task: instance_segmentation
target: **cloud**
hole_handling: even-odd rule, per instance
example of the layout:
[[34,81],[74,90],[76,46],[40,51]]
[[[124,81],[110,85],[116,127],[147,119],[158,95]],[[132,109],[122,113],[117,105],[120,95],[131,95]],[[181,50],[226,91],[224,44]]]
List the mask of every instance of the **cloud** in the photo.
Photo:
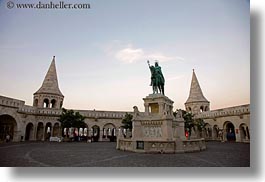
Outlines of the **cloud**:
[[144,51],[141,49],[125,48],[121,50],[120,50],[116,53],[115,58],[122,61],[123,62],[128,63],[132,63],[136,61],[140,60],[144,58]]
[[131,44],[125,44],[118,40],[115,40],[105,46],[104,50],[107,54],[108,55],[115,58],[115,59],[120,61],[124,63],[134,63],[139,61],[154,60],[158,60],[159,62],[176,61],[184,61],[184,58],[177,56],[171,56],[161,52],[162,51],[149,51],[145,50],[142,48],[136,48]]

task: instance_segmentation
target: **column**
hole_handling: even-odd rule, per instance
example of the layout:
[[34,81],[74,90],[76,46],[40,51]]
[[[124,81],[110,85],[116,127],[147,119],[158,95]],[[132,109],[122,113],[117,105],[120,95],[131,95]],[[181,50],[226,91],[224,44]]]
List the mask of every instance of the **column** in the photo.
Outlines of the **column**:
[[44,124],[43,131],[42,141],[45,141],[45,134],[46,130],[45,132],[46,126]]
[[148,115],[149,115],[149,107],[148,109],[149,105],[150,104],[144,103],[145,110],[145,114]]
[[37,125],[36,128],[33,124],[33,136],[32,140],[35,141],[37,140]]
[[240,129],[238,128],[235,129],[236,142],[241,142]]
[[99,128],[99,141],[102,141],[103,130],[100,130]]
[[162,103],[158,103],[159,107],[159,114],[162,114],[163,116],[164,107],[163,109],[164,104]]
[[63,131],[61,125],[59,125],[59,132],[58,130],[59,134],[59,135],[57,136],[62,137],[62,133]]
[[54,124],[53,126],[51,123],[51,131],[50,136],[53,137]]

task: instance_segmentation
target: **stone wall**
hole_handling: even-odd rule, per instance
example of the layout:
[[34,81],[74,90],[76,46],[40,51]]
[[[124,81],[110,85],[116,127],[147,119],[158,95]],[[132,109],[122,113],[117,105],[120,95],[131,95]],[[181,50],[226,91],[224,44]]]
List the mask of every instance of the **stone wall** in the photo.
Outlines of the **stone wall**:
[[[5,116],[8,116],[13,121],[7,121],[10,123],[3,124],[2,128],[11,125],[13,129],[11,134],[13,141],[36,140],[45,140],[47,130],[47,126],[51,128],[51,135],[53,135],[53,130],[55,126],[59,125],[60,129],[59,133],[61,137],[62,128],[60,127],[60,123],[58,119],[62,112],[62,109],[48,108],[39,108],[31,106],[25,105],[25,102],[20,100],[15,99],[2,96],[0,96],[0,124],[5,122]],[[94,126],[98,126],[100,129],[100,134],[99,141],[103,141],[102,134],[103,136],[103,128],[106,126],[111,126],[116,129],[120,128],[122,124],[121,122],[127,112],[111,111],[82,110],[74,110],[80,112],[85,118],[85,122],[90,130]],[[4,140],[3,136],[0,140]],[[43,136],[39,139],[38,136]],[[28,129],[28,134],[26,133]],[[6,135],[6,133],[2,135]]]
[[[38,135],[41,136],[38,132],[38,125],[44,127],[42,140],[45,140],[45,129],[47,125],[51,125],[52,129],[56,124],[60,124],[57,120],[62,111],[61,109],[47,108],[39,108],[31,106],[25,105],[25,101],[20,100],[7,97],[3,96],[0,96],[0,121],[1,123],[5,115],[9,116],[15,121],[13,135],[13,141],[25,140],[26,132],[26,128],[30,123],[34,126],[31,135],[30,140],[38,140]],[[195,115],[195,118],[202,118],[207,125],[207,129],[208,131],[204,130],[203,137],[209,140],[218,140],[227,141],[227,128],[230,122],[234,126],[235,138],[235,142],[249,142],[250,138],[250,104],[220,109],[199,113]],[[102,138],[103,128],[108,125],[112,125],[116,129],[120,128],[122,124],[121,122],[124,117],[126,112],[112,111],[83,110],[82,110],[74,110],[79,112],[85,116],[85,122],[89,128],[96,126],[100,127],[100,132],[101,136],[99,140],[104,142],[104,138]],[[133,114],[132,112],[128,112],[129,113]]]
[[[204,137],[209,140],[217,140],[226,141],[228,140],[227,135],[230,132],[234,132],[235,136],[235,141],[238,142],[249,142],[250,140],[250,106],[248,103],[247,105],[243,105],[214,110],[206,112],[198,113],[200,114],[195,115],[195,119],[203,119],[206,124],[206,129],[204,132]],[[235,131],[230,131],[233,130]]]

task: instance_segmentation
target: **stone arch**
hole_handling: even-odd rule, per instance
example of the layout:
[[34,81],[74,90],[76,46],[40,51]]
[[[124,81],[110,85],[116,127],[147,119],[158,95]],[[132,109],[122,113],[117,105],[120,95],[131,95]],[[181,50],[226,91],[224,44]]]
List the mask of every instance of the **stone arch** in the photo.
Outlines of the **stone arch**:
[[116,140],[116,132],[117,128],[116,127],[113,123],[108,123],[104,125],[103,128],[103,138],[107,139],[111,142],[117,141]]
[[204,107],[202,106],[200,106],[200,112],[203,112],[204,111]]
[[225,141],[236,141],[236,137],[235,128],[234,124],[230,121],[226,121],[223,126],[224,130],[223,134],[225,135],[223,137]]
[[249,134],[248,127],[245,123],[241,123],[239,127],[239,131],[240,137],[241,142],[248,141],[249,141]]
[[57,103],[58,102],[54,99],[52,99],[50,104],[50,108],[55,108]]
[[60,134],[60,127],[59,123],[55,123],[53,127],[53,131],[52,136],[59,136]]
[[45,108],[49,108],[49,99],[47,98],[46,97],[43,101],[43,107]]
[[44,128],[44,124],[41,122],[39,122],[37,126],[37,132],[36,139],[39,141],[43,140]]
[[10,140],[12,140],[16,137],[17,133],[17,123],[15,119],[15,118],[10,115],[6,114],[2,114],[4,115],[0,115],[0,141],[5,141],[7,135],[11,136],[10,137]]
[[82,140],[80,141],[87,141],[89,133],[89,129],[87,124],[85,122],[85,125],[82,129],[82,134],[80,139]]
[[34,127],[33,123],[29,122],[31,123],[29,123],[26,125],[25,138],[26,141],[30,141],[34,140]]
[[205,138],[207,139],[211,139],[212,137],[212,127],[209,123],[205,123],[205,128],[204,126],[205,132]]
[[217,140],[218,138],[218,134],[219,130],[217,125],[214,125],[212,131],[212,139]]
[[100,127],[97,125],[95,125],[91,127],[91,132],[92,130],[91,135],[92,139],[94,142],[98,142],[100,135]]
[[47,140],[49,140],[50,137],[52,132],[52,126],[51,122],[47,122],[49,123],[46,123],[44,135],[44,139]]
[[69,137],[69,128],[65,128],[67,127],[63,128],[62,129],[62,136],[65,137]]
[[85,127],[83,131],[84,135],[84,137],[87,137],[89,134],[89,128],[87,127]]

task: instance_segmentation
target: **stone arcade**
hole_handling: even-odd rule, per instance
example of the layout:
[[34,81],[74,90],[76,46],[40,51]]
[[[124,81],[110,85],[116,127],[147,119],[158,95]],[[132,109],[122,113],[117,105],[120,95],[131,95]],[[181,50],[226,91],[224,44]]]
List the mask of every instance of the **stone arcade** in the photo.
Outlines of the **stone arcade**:
[[[64,97],[59,88],[55,63],[55,56],[52,61],[41,87],[33,94],[33,106],[25,105],[25,101],[20,100],[4,96],[0,96],[0,142],[4,141],[7,134],[11,136],[11,141],[15,142],[24,141],[42,141],[47,140],[49,136],[61,136],[63,129],[57,120],[61,113],[61,109],[63,105]],[[250,138],[250,104],[226,108],[210,111],[210,103],[203,95],[194,71],[193,73],[191,87],[189,98],[185,104],[186,110],[194,113],[196,118],[201,118],[207,123],[206,130],[200,135],[208,140],[223,140],[221,141],[233,140],[237,142],[249,142]],[[147,139],[154,138],[167,139],[171,140],[172,136],[181,141],[180,133],[184,130],[178,131],[183,125],[181,118],[174,118],[172,114],[172,107],[173,101],[162,95],[151,95],[144,98],[145,106],[145,113],[139,112],[135,119],[134,123],[135,127],[142,127],[141,133],[134,136],[137,141],[141,135]],[[116,136],[122,124],[121,122],[124,117],[126,112],[89,110],[76,110],[85,116],[85,122],[87,126],[88,135],[96,137],[98,141],[109,141],[108,133]],[[166,136],[165,133],[166,124],[173,127]],[[150,121],[151,115],[155,115],[156,119]],[[135,115],[137,114],[137,107],[134,112],[127,112]],[[162,150],[166,146],[160,145]],[[164,150],[174,151],[169,148]],[[140,141],[138,147],[142,147]],[[156,143],[152,144],[151,146],[157,145]],[[167,105],[164,109],[163,104]],[[105,132],[110,130],[113,132]],[[143,147],[148,147],[149,144]]]

